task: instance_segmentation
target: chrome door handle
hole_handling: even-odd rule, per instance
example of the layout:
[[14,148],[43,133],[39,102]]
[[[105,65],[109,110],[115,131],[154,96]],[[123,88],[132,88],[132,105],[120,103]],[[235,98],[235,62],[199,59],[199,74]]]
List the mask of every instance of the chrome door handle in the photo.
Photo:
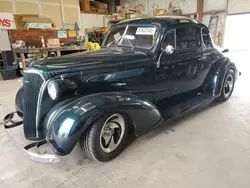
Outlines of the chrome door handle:
[[207,59],[207,57],[205,56],[203,56],[198,59],[198,60],[202,61]]
[[117,86],[125,86],[127,84],[125,83],[116,83]]

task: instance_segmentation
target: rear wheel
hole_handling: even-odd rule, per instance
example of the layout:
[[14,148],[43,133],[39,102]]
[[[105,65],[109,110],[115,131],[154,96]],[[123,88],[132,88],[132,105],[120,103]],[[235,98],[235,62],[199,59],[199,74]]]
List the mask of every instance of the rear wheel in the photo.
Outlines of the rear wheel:
[[235,79],[235,73],[231,68],[227,73],[227,74],[223,83],[223,85],[220,97],[217,98],[217,100],[223,102],[228,100],[231,96],[234,89]]
[[94,160],[103,162],[108,161],[116,157],[121,152],[125,145],[128,132],[127,118],[123,115],[118,113],[114,113],[106,116],[100,119],[89,128],[84,134],[80,142],[81,146],[82,149],[87,156],[88,157]]

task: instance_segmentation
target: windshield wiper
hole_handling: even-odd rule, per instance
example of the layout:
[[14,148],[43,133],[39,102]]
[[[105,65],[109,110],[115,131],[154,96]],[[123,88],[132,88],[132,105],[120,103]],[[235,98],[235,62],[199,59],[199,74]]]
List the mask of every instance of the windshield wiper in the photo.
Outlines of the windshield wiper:
[[132,43],[129,38],[126,38],[129,42],[133,50],[135,47]]
[[122,37],[121,35],[117,40],[115,39],[108,44],[107,43],[107,47],[108,47],[115,42],[118,42]]
[[[114,43],[118,43],[118,41],[120,41],[122,39],[127,39],[127,40],[133,49],[135,48],[135,47],[131,41],[130,40],[130,39],[125,36],[121,36],[117,39],[119,40],[115,40],[115,39],[108,44],[107,43],[107,47],[108,47]],[[127,45],[122,45],[120,44],[122,43],[118,44],[118,46],[125,46]]]

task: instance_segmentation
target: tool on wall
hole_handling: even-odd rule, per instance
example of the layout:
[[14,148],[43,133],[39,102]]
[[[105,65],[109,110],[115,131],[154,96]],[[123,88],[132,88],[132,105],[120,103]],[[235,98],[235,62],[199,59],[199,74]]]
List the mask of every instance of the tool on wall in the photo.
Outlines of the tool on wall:
[[219,16],[217,15],[214,15],[210,16],[210,17],[208,26],[213,39],[215,40],[216,38],[217,30],[218,26],[218,22]]
[[221,22],[221,19],[219,15],[211,15],[209,21],[208,27],[212,36],[213,39],[216,45],[220,46],[222,42],[222,38],[223,26]]

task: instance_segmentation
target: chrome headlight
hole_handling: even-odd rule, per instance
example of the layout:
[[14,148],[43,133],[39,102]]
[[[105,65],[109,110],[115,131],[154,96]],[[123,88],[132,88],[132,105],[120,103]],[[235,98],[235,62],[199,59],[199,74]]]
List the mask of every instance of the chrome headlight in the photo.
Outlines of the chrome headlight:
[[78,88],[78,84],[74,81],[69,79],[57,79],[59,80],[54,80],[49,82],[47,86],[48,93],[51,99],[54,100],[58,99],[61,96],[66,93],[72,92],[76,89]]

